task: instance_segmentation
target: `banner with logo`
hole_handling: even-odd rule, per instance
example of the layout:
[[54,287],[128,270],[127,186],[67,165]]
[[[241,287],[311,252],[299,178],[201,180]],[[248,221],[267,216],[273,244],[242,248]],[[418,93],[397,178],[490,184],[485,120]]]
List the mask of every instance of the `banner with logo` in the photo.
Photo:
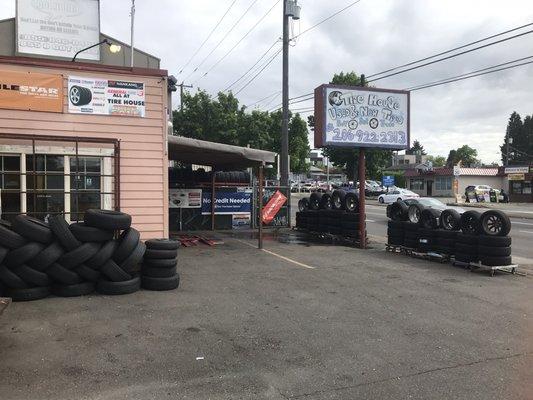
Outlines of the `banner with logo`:
[[263,223],[267,224],[271,222],[287,200],[287,197],[278,190],[277,190],[264,207],[263,212],[262,219]]
[[169,189],[169,208],[200,208],[202,203],[201,201],[202,197],[202,189]]
[[141,117],[145,117],[145,96],[144,83],[140,82],[135,82],[111,80],[97,78],[69,76],[68,81],[68,112],[73,113],[128,116]]
[[[224,214],[247,213],[251,213],[251,198],[252,194],[248,192],[239,192],[219,191],[215,193],[215,214]],[[204,191],[202,194],[202,214],[206,215],[211,213],[211,192]]]
[[0,70],[0,108],[9,109],[54,112],[62,112],[63,96],[63,79],[61,75],[57,75],[28,72],[18,72],[14,71]]

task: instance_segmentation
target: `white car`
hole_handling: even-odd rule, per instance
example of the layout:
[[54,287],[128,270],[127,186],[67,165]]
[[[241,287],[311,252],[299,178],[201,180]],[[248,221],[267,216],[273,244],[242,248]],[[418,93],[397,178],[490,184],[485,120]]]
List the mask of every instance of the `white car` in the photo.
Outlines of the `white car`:
[[398,189],[388,192],[390,193],[381,194],[378,198],[379,203],[393,203],[399,200],[416,199],[420,197],[419,195],[413,192],[406,189]]

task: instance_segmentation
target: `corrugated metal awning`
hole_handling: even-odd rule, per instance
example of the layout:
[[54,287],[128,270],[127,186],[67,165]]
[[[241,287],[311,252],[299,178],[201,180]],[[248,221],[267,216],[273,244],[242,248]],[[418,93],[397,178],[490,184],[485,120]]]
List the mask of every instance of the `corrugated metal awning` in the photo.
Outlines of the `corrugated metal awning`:
[[169,160],[179,161],[187,163],[211,166],[220,169],[237,169],[251,167],[275,162],[276,153],[267,151],[206,141],[178,136],[168,135],[168,156]]

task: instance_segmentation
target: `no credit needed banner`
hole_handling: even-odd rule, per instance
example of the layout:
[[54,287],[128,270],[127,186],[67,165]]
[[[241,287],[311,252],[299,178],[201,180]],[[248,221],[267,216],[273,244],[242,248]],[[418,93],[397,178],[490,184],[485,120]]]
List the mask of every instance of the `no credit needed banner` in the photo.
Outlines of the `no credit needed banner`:
[[[224,214],[247,213],[251,213],[251,198],[252,194],[248,192],[234,192],[220,191],[215,193],[215,214]],[[203,191],[202,196],[202,214],[206,215],[211,213],[211,192]]]

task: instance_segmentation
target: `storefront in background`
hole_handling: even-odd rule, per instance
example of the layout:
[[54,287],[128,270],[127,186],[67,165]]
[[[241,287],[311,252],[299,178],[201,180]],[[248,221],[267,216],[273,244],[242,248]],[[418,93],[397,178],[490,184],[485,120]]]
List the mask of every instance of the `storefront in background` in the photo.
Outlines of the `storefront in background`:
[[504,173],[508,181],[509,198],[511,202],[533,202],[532,185],[533,187],[533,173],[531,172],[532,168],[529,166],[513,166],[504,168]]

